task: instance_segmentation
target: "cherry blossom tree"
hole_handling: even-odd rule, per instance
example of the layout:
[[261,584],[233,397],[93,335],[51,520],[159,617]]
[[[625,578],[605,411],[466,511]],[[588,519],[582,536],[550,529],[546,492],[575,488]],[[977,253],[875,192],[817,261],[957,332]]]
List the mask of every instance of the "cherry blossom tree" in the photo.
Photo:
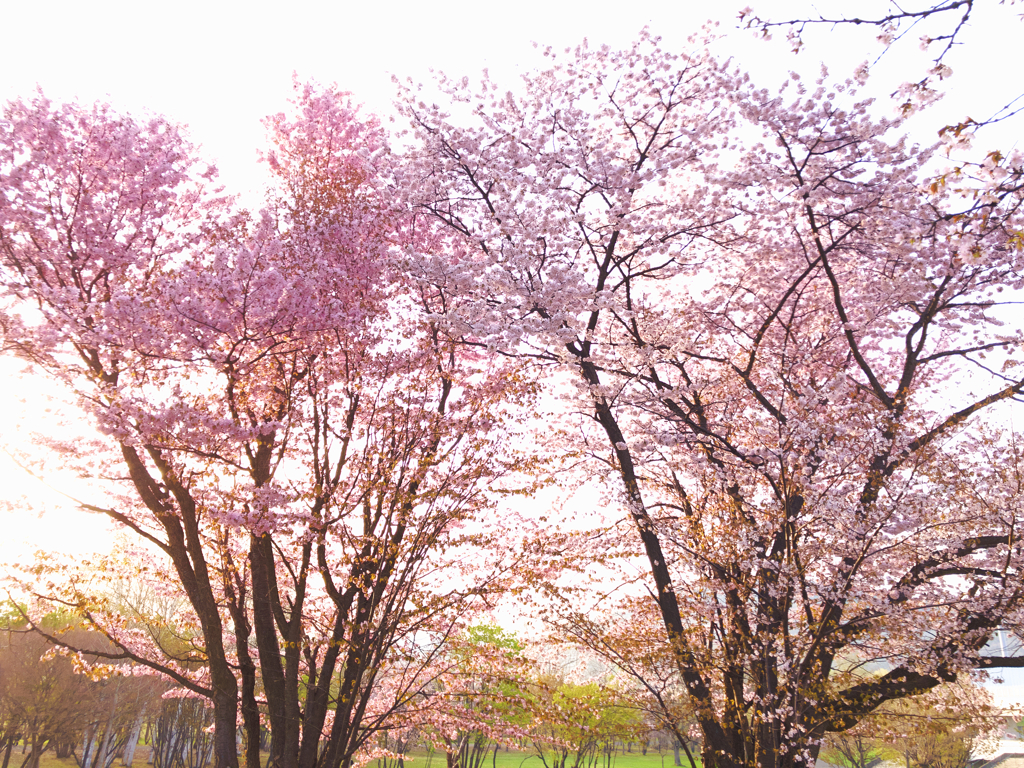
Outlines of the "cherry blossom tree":
[[[968,0],[941,0],[914,5],[889,4],[883,12],[851,16],[838,8],[796,18],[770,20],[748,6],[739,13],[739,19],[747,28],[757,30],[766,40],[778,28],[785,29],[794,54],[804,47],[804,39],[818,29],[857,26],[875,32],[880,52],[917,42],[930,58],[930,66],[923,72],[906,71],[908,79],[891,94],[904,114],[908,115],[941,98],[949,88],[955,90],[960,78],[949,82],[954,73],[955,50],[971,46],[964,40],[967,30],[980,12],[995,5]],[[983,114],[965,115],[956,123],[935,127],[949,155],[956,149],[956,164],[936,180],[944,180],[944,175],[957,179],[993,163],[1000,164],[1005,152],[998,149],[972,153],[966,152],[986,127],[1014,119],[1020,114],[1022,93],[1002,89],[994,103],[982,105]],[[1011,164],[1000,184],[1004,187],[1021,186],[1021,175]]]
[[886,46],[907,36],[922,22],[932,19],[944,21],[944,27],[933,35],[922,36],[919,41],[922,49],[934,53],[933,64],[938,68],[957,43],[975,8],[975,0],[939,0],[918,5],[914,7],[891,4],[881,13],[851,16],[842,12],[833,14],[816,12],[811,16],[788,20],[774,20],[763,18],[748,7],[739,12],[739,20],[749,28],[758,29],[763,37],[768,37],[774,28],[782,27],[787,28],[787,36],[796,52],[803,46],[803,35],[810,26],[822,25],[834,27],[840,25],[861,25],[878,30],[878,40]]
[[[85,418],[99,432],[84,443],[50,435],[49,453],[24,458],[52,476],[63,465],[90,479],[98,500],[80,501],[82,508],[105,515],[135,537],[134,549],[114,556],[101,571],[57,580],[44,563],[35,568],[38,595],[69,603],[115,646],[108,656],[143,662],[213,706],[215,766],[237,766],[236,722],[244,726],[247,768],[259,766],[260,718],[265,715],[271,731],[271,761],[276,767],[348,765],[397,708],[429,680],[430,659],[489,590],[495,590],[511,556],[478,557],[493,528],[476,520],[500,498],[503,477],[515,471],[515,452],[491,432],[511,416],[510,396],[527,403],[528,389],[508,366],[460,345],[433,319],[447,307],[447,295],[406,277],[403,248],[431,233],[411,225],[392,201],[388,146],[378,123],[361,117],[342,93],[299,86],[293,114],[269,119],[273,148],[265,157],[276,181],[267,207],[256,215],[234,211],[177,127],[160,118],[139,121],[102,106],[54,105],[42,97],[8,105],[0,131],[0,295],[4,349],[65,387],[77,407],[66,417],[71,426]],[[184,648],[171,649],[145,621],[127,621],[99,589],[107,575],[141,563],[154,584],[183,593],[194,632]]]
[[536,675],[535,667],[514,635],[493,624],[477,624],[460,633],[435,660],[435,677],[432,685],[406,707],[404,718],[409,730],[417,733],[434,748],[444,752],[448,768],[478,768],[495,760],[499,746],[519,745],[530,736],[532,723],[538,719],[537,705],[530,689]]
[[[440,77],[441,98],[408,85],[401,104],[419,144],[410,154],[405,179],[417,209],[447,227],[452,244],[445,254],[420,252],[420,280],[465,298],[445,322],[467,342],[544,365],[554,391],[577,384],[569,409],[584,414],[568,450],[593,456],[595,468],[619,484],[614,506],[624,515],[572,546],[559,538],[549,554],[608,561],[614,552],[646,559],[646,587],[660,620],[651,639],[667,648],[702,733],[704,766],[812,766],[825,733],[847,730],[884,702],[922,692],[979,668],[1024,664],[981,653],[993,628],[1018,626],[1021,609],[1021,461],[1014,436],[1004,428],[1024,386],[1016,299],[1022,286],[1020,192],[1005,180],[1020,173],[1021,156],[991,158],[977,179],[929,178],[935,151],[901,136],[899,119],[878,119],[856,95],[858,82],[792,81],[773,91],[759,89],[690,42],[690,53],[674,54],[646,35],[626,51],[582,47],[552,57],[551,69],[527,75],[515,93],[483,77],[479,87]],[[843,668],[871,661],[886,671],[869,679],[842,675]]]

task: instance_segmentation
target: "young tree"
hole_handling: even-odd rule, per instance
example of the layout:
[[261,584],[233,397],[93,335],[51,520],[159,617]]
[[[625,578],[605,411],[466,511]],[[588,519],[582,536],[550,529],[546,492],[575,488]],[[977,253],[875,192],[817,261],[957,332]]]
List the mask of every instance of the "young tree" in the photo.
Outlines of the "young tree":
[[[696,768],[697,762],[691,747],[695,716],[669,644],[652,642],[661,632],[661,618],[654,603],[644,597],[616,601],[613,611],[596,610],[586,594],[597,586],[583,581],[574,589],[549,589],[537,607],[550,624],[558,642],[571,644],[612,664],[613,678],[622,698],[634,709],[645,714],[652,725],[651,730],[669,734],[672,740],[676,765],[682,765],[680,751],[684,754],[690,768]],[[607,571],[599,576],[604,582],[617,577]]]
[[883,746],[889,755],[895,753],[902,762],[915,768],[964,768],[974,754],[985,749],[1005,726],[1005,713],[994,706],[989,695],[980,687],[958,683],[954,685],[942,685],[923,695],[887,703],[855,729],[853,735],[862,737],[869,732],[876,746]]
[[229,202],[208,191],[214,171],[200,168],[176,127],[158,118],[142,123],[102,107],[54,106],[43,98],[8,105],[0,137],[0,252],[4,348],[66,387],[80,407],[68,420],[87,419],[100,433],[85,443],[55,440],[51,457],[94,479],[107,500],[81,506],[106,515],[138,538],[137,551],[111,565],[144,564],[154,583],[167,575],[187,599],[195,644],[176,654],[142,625],[122,620],[98,587],[106,574],[59,582],[39,566],[40,582],[76,608],[116,646],[109,656],[143,662],[213,705],[215,767],[237,766],[235,731],[240,714],[246,735],[248,768],[258,767],[261,706],[271,729],[271,763],[282,768],[347,765],[401,703],[429,681],[429,661],[509,561],[495,556],[484,570],[476,553],[488,540],[489,526],[474,521],[495,503],[515,454],[490,431],[508,417],[507,395],[528,393],[511,370],[454,343],[432,318],[446,307],[447,295],[404,276],[400,247],[427,234],[409,229],[389,196],[388,150],[382,130],[334,90],[306,87],[299,90],[295,116],[269,120],[274,148],[266,157],[278,183],[267,208],[257,216],[229,213]]
[[494,624],[477,624],[469,627],[449,644],[444,654],[436,659],[437,673],[433,685],[407,707],[405,717],[408,727],[418,732],[433,746],[443,751],[448,768],[480,768],[489,762],[496,765],[498,747],[518,743],[528,737],[530,724],[536,715],[534,700],[528,690],[535,674],[533,663],[523,654],[524,647],[513,634]]
[[631,743],[643,729],[640,713],[622,700],[614,689],[603,687],[594,682],[583,684],[575,684],[553,679],[541,679],[539,695],[539,706],[541,713],[531,738],[536,752],[546,768],[611,768],[618,743]]
[[40,660],[49,648],[42,638],[18,632],[6,631],[0,646],[0,702],[4,715],[6,738],[4,762],[11,760],[10,749],[19,739],[25,743],[26,751],[20,761],[22,768],[38,768],[41,756],[62,743],[75,743],[86,728],[96,705],[93,686],[85,676],[77,675],[70,660],[59,658]]
[[[43,755],[52,750],[61,759],[75,758],[83,768],[108,767],[133,728],[141,711],[158,699],[166,686],[151,675],[138,675],[139,669],[131,665],[108,667],[102,676],[85,674],[89,656],[70,659],[56,653],[38,633],[30,632],[24,617],[25,607],[8,602],[0,635],[0,747],[3,753],[0,763],[6,768],[10,764],[12,748],[19,740],[26,746],[19,763],[26,768],[37,768]],[[101,650],[110,646],[82,628],[77,616],[65,612],[55,612],[41,621],[49,631],[60,631],[88,650]]]
[[[440,80],[443,99],[466,105],[467,118],[458,121],[410,88],[402,105],[420,143],[409,159],[410,195],[424,214],[443,224],[464,256],[457,264],[422,256],[422,279],[466,297],[463,311],[449,312],[448,325],[467,340],[546,364],[551,382],[576,381],[575,409],[587,415],[572,450],[593,454],[619,482],[619,503],[649,573],[648,587],[660,617],[657,641],[669,648],[703,735],[705,766],[811,766],[825,733],[846,730],[883,703],[932,688],[975,669],[1023,662],[980,655],[991,630],[1020,617],[1021,499],[1019,451],[998,423],[1024,389],[1015,298],[1022,285],[1020,190],[1001,182],[1019,172],[1020,157],[993,159],[979,184],[928,183],[930,153],[898,135],[899,120],[874,119],[851,83],[805,85],[796,77],[778,93],[758,89],[702,52],[675,56],[647,36],[625,51],[577,49],[546,71],[527,75],[519,96],[485,79],[476,91],[463,81]],[[628,529],[613,525],[572,553],[606,559]],[[884,662],[885,675],[841,683],[832,673],[852,660]]]

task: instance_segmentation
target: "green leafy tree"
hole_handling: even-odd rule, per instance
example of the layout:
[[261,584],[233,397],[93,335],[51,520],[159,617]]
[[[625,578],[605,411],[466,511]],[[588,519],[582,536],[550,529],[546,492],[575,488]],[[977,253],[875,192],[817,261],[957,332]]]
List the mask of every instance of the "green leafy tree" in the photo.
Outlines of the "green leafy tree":
[[823,749],[823,757],[830,762],[850,768],[865,768],[879,758],[898,761],[910,768],[966,768],[973,754],[1004,725],[1004,715],[993,703],[985,690],[968,682],[961,682],[956,684],[940,686],[927,694],[888,703],[849,731],[829,735]]
[[426,697],[426,704],[419,711],[419,721],[428,739],[444,751],[448,768],[481,768],[490,755],[492,765],[496,765],[497,750],[503,742],[507,745],[522,738],[532,718],[528,687],[534,666],[523,654],[524,646],[513,634],[494,624],[479,624],[470,627],[454,642],[448,656],[450,665],[439,678],[437,692]]
[[595,683],[577,684],[554,681],[542,681],[540,696],[543,700],[540,719],[542,724],[535,728],[532,741],[537,754],[547,768],[594,768],[613,765],[616,746],[619,742],[630,743],[645,729],[639,710],[627,704],[618,691]]

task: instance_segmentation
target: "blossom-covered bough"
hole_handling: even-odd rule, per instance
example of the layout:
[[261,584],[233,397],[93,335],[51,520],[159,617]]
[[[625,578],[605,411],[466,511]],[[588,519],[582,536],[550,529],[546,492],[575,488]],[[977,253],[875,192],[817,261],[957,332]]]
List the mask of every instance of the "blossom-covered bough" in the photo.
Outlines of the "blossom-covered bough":
[[[75,610],[114,644],[108,656],[142,662],[214,707],[216,768],[237,767],[236,725],[246,733],[245,765],[259,767],[261,717],[271,732],[271,763],[282,768],[351,765],[381,727],[437,674],[432,665],[449,637],[498,584],[513,554],[477,555],[496,528],[482,513],[492,509],[517,459],[495,430],[530,398],[510,368],[455,343],[435,321],[449,298],[408,280],[401,264],[408,244],[424,237],[395,204],[388,146],[377,122],[360,117],[344,95],[330,89],[300,87],[293,115],[268,120],[274,147],[266,159],[277,181],[270,203],[257,215],[234,211],[177,127],[160,118],[137,120],[102,106],[56,105],[39,97],[9,104],[0,123],[0,318],[3,349],[61,384],[78,407],[65,414],[68,434],[100,430],[82,443],[51,434],[48,444],[10,446],[59,485],[62,469],[89,479],[82,507],[108,516],[134,537],[132,549],[105,560],[112,573],[69,574],[46,562],[36,563],[19,587]],[[105,578],[136,579],[187,598],[187,610],[159,626],[154,618],[111,604]],[[173,649],[160,637],[173,631],[183,635]]]
[[[978,669],[1024,665],[1024,659],[993,658],[981,652],[995,627],[1018,628],[1021,611],[1021,465],[1010,417],[1024,387],[1018,300],[1022,284],[1020,157],[991,156],[990,169],[976,178],[931,175],[934,151],[899,135],[900,121],[879,118],[856,97],[857,82],[791,81],[778,91],[760,90],[691,40],[691,53],[671,54],[645,35],[632,48],[550,52],[552,68],[527,75],[516,93],[494,83],[439,80],[440,99],[408,86],[400,104],[418,140],[404,171],[412,204],[446,227],[463,256],[454,262],[445,251],[419,253],[420,280],[463,299],[445,322],[468,342],[547,365],[552,383],[577,382],[576,410],[589,414],[570,451],[591,451],[618,478],[619,508],[646,563],[660,626],[648,642],[664,644],[702,732],[704,766],[812,766],[825,733],[847,729],[884,702],[919,693]],[[563,611],[563,622],[583,641],[622,661],[610,631],[576,601]],[[557,554],[605,561],[625,529],[618,524],[612,537],[586,537],[573,552],[560,539]],[[450,117],[444,102],[457,102],[463,118]],[[868,662],[883,674],[856,674]]]

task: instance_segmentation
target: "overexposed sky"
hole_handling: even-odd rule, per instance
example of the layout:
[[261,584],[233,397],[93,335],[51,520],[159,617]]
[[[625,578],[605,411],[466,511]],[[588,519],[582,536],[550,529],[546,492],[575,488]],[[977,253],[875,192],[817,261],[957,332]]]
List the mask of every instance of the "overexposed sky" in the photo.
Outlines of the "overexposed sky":
[[[736,16],[748,0],[725,0],[716,4],[691,0],[652,0],[633,4],[582,0],[517,0],[511,3],[456,0],[377,2],[298,0],[286,4],[213,0],[182,0],[172,3],[143,3],[125,0],[56,0],[44,4],[4,0],[2,17],[5,33],[0,52],[0,99],[31,94],[37,84],[53,99],[107,100],[130,112],[155,111],[188,125],[207,157],[217,160],[229,190],[258,185],[255,158],[264,136],[260,118],[283,108],[291,89],[292,73],[350,90],[371,110],[386,115],[393,97],[392,75],[426,81],[432,68],[470,77],[486,67],[514,87],[514,73],[532,68],[540,60],[530,42],[566,47],[588,38],[592,44],[626,45],[644,25],[663,37],[666,47],[678,47],[713,14],[725,36],[717,48],[749,66],[755,79],[771,87],[790,67],[814,76],[823,57],[837,76],[880,54],[871,28],[818,29],[807,34],[808,51],[793,57],[780,29],[771,43],[759,42],[752,32],[736,29]],[[963,50],[949,59],[955,71],[950,121],[998,108],[1000,94],[1020,92],[1019,64],[1014,56],[1021,30],[1017,7],[1003,8],[992,0],[978,7]],[[880,92],[920,74],[924,59],[917,50],[917,30],[878,64]],[[835,0],[816,4],[791,0],[748,1],[760,15],[781,19],[852,5]],[[868,16],[873,2],[857,2],[856,13]]]
[[[264,136],[260,118],[285,108],[293,77],[337,84],[387,119],[394,92],[391,75],[429,81],[431,68],[471,77],[487,66],[498,81],[514,89],[517,75],[542,63],[532,41],[562,48],[588,38],[591,44],[627,45],[645,25],[663,38],[665,48],[678,48],[714,13],[723,37],[715,47],[750,69],[755,80],[770,88],[791,68],[813,77],[824,60],[835,76],[844,76],[863,60],[874,61],[882,53],[871,28],[817,28],[806,33],[807,51],[793,56],[780,29],[772,42],[760,42],[752,32],[735,29],[737,13],[749,2],[760,15],[780,19],[815,13],[810,3],[777,0],[710,3],[691,0],[656,0],[634,4],[578,0],[370,2],[296,0],[287,4],[208,0],[150,3],[122,0],[59,0],[43,3],[3,0],[0,16],[5,31],[0,49],[0,100],[31,96],[37,85],[51,99],[109,100],[117,109],[134,113],[157,112],[188,125],[205,158],[217,162],[228,191],[253,193],[262,179],[255,160]],[[970,116],[982,120],[1024,89],[1024,77],[1014,54],[1023,27],[1016,7],[1001,7],[993,0],[978,6],[961,48],[947,62],[954,70],[949,96],[939,110],[918,123],[921,143],[933,140],[935,127]],[[0,509],[0,561],[28,547],[50,545],[67,550],[103,548],[109,536],[96,518],[61,512],[59,496],[38,486],[0,455],[0,497],[32,496],[36,510]],[[927,58],[917,48],[917,31],[877,62],[873,89],[883,96],[905,80],[921,78]],[[985,139],[1006,150],[1015,141],[1014,126],[1004,126]],[[4,368],[0,368],[0,391],[10,404],[20,387]],[[19,440],[0,412],[0,443]],[[826,14],[849,4],[831,0],[815,6]],[[856,13],[869,16],[872,4],[859,1]]]

